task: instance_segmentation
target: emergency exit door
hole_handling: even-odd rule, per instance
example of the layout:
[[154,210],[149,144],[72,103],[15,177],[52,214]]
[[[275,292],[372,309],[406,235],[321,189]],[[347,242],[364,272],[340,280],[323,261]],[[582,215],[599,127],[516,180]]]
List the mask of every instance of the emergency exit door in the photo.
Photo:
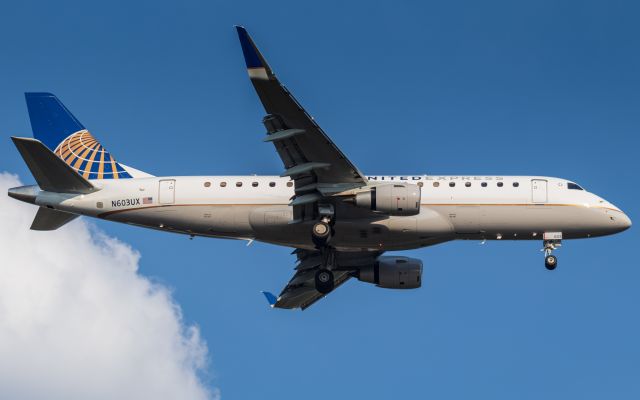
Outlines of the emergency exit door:
[[548,195],[547,188],[548,184],[547,180],[534,179],[531,181],[532,185],[532,203],[546,203],[548,200]]
[[159,204],[173,204],[175,200],[175,180],[160,180],[159,185]]

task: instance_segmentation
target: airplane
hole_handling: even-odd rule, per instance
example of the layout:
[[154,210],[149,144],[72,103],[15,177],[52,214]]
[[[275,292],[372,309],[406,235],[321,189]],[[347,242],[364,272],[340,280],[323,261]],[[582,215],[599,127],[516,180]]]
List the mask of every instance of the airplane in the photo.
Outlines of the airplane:
[[541,240],[547,270],[555,269],[558,262],[553,252],[567,239],[589,238],[618,233],[629,228],[632,221],[618,207],[569,180],[542,176],[377,176],[365,175],[350,161],[278,79],[244,27],[236,26],[249,77],[266,112],[262,122],[267,131],[263,141],[273,144],[284,165],[281,176],[154,176],[118,162],[54,95],[49,93],[25,93],[34,138],[11,137],[38,184],[8,189],[8,196],[39,206],[31,230],[55,230],[81,215],[191,236],[253,240],[292,248],[297,260],[294,275],[278,296],[263,292],[271,307],[304,310],[351,278],[389,289],[413,289],[421,286],[423,265],[421,260],[384,253],[430,246],[456,240]]

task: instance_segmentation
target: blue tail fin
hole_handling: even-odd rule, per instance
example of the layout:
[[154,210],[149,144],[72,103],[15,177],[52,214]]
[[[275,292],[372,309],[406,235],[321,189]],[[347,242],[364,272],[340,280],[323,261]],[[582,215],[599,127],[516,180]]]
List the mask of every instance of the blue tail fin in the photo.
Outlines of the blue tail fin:
[[42,142],[51,150],[86,179],[119,179],[132,177],[113,157],[85,128],[52,93],[25,93],[28,110],[34,137]]

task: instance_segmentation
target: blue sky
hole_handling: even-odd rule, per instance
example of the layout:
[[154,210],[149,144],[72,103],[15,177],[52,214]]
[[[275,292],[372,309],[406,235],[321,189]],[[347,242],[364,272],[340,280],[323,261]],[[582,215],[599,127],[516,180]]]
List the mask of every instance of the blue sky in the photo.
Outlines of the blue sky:
[[[637,183],[640,110],[639,6],[633,1],[343,2],[156,2],[23,2],[4,3],[0,13],[0,131],[6,140],[0,146],[0,170],[18,173],[26,183],[32,179],[8,137],[31,134],[23,91],[53,91],[120,162],[157,175],[279,174],[283,167],[271,145],[263,143],[263,111],[247,77],[233,24],[245,25],[277,74],[346,154],[364,173],[550,175],[571,179],[618,205],[635,221],[640,214]],[[304,313],[269,310],[259,290],[279,290],[290,277],[295,262],[288,249],[253,243],[188,238],[99,221],[95,224],[142,252],[141,273],[171,287],[187,321],[198,325],[211,350],[210,382],[228,399],[357,397],[375,399],[430,397],[444,399],[470,398],[520,399],[601,398],[637,399],[640,395],[640,323],[638,316],[640,274],[634,249],[639,239],[636,226],[617,236],[563,243],[556,272],[545,271],[539,242],[452,243],[405,253],[425,260],[424,287],[415,291],[389,291],[352,281]]]

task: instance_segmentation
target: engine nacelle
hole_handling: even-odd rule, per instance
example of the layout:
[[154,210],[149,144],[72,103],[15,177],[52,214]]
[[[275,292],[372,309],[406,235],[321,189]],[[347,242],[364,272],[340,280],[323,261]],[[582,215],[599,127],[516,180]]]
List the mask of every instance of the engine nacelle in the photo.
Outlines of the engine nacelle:
[[407,216],[419,214],[420,209],[421,191],[419,186],[412,184],[402,183],[396,184],[387,184],[372,187],[370,190],[356,194],[355,201],[355,205],[359,207],[368,208],[374,211],[395,216]]
[[421,260],[412,258],[397,256],[380,256],[373,265],[361,268],[358,273],[357,278],[361,281],[371,283],[383,288],[400,289],[411,289],[421,287],[421,278],[423,265]]

